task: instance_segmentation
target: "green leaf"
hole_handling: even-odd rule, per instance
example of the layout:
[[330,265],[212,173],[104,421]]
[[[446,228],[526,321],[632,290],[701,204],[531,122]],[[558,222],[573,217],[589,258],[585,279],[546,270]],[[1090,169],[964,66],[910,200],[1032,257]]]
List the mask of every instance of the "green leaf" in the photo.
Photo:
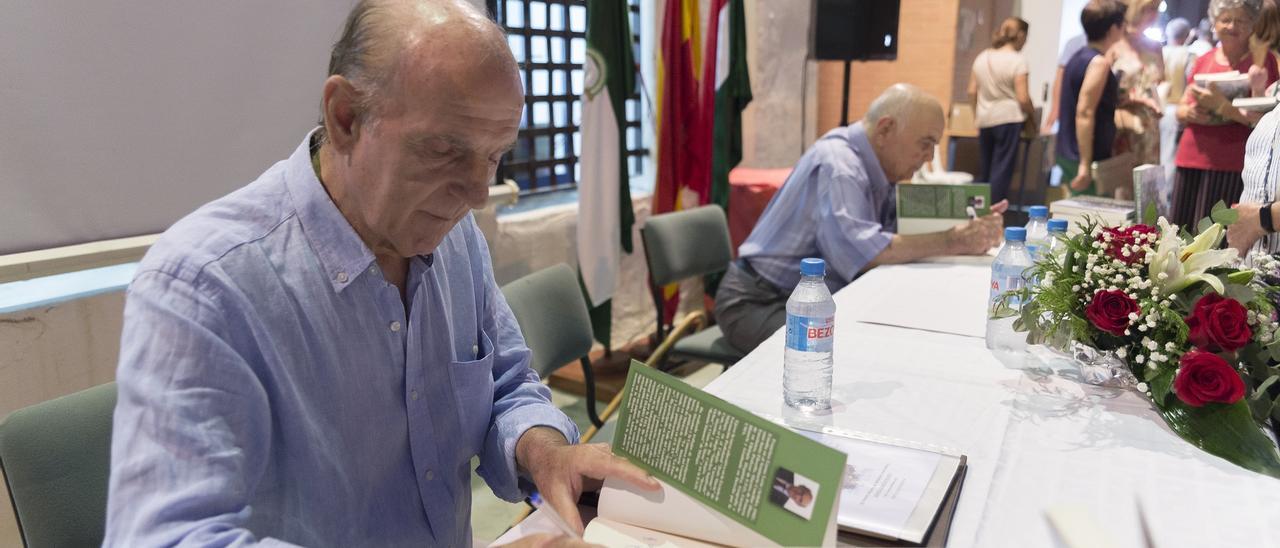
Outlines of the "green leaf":
[[1212,226],[1214,223],[1211,217],[1208,217],[1201,219],[1197,226],[1196,234],[1202,233]]
[[1238,212],[1231,208],[1227,207],[1223,201],[1219,201],[1214,207],[1210,215],[1210,219],[1219,224],[1227,227],[1238,220]]
[[1165,402],[1170,395],[1175,371],[1172,367],[1161,368],[1154,376],[1148,378],[1147,383],[1152,395],[1152,399],[1158,404]]
[[1157,401],[1156,407],[1172,430],[1185,440],[1203,450],[1247,469],[1280,479],[1280,454],[1254,420],[1246,401],[1242,400],[1232,404],[1211,404],[1198,408],[1188,406],[1176,398],[1168,398],[1166,406]]
[[[1245,285],[1226,283],[1224,286],[1226,296],[1241,303],[1247,303],[1252,301],[1257,296],[1257,292],[1253,289]],[[1226,280],[1230,281],[1231,277],[1227,275]]]
[[1149,204],[1144,211],[1142,218],[1142,223],[1147,225],[1154,226],[1157,224],[1158,216],[1158,211],[1154,204]]
[[1245,285],[1253,281],[1253,277],[1254,271],[1250,270],[1238,270],[1227,275],[1227,281],[1234,284]]

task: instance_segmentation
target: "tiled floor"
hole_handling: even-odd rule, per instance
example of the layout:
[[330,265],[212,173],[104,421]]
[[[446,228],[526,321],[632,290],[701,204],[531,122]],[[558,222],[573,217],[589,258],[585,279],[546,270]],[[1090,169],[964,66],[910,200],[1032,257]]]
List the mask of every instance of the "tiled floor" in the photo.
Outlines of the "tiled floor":
[[[511,525],[513,520],[523,509],[523,504],[511,504],[496,498],[478,476],[473,475],[472,487],[473,491],[472,522],[474,539],[481,542],[487,542],[497,538]],[[20,547],[21,544],[7,492],[0,486],[0,548]],[[581,397],[553,389],[553,402],[575,421],[584,432],[590,424]],[[719,365],[708,365],[697,369],[684,378],[693,386],[704,387],[723,371]],[[612,436],[611,422],[594,441],[608,441]]]

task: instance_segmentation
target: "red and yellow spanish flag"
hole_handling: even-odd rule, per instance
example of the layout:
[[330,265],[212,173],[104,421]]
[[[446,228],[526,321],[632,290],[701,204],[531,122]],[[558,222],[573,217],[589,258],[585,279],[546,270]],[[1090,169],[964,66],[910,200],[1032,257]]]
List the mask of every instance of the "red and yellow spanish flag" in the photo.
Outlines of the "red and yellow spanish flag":
[[[705,167],[709,183],[709,163],[704,163],[700,153],[704,149],[699,141],[701,119],[698,78],[700,62],[699,47],[699,0],[666,0],[662,16],[657,67],[657,168],[653,206],[653,215],[696,207],[705,201],[705,184],[700,193],[697,187],[699,177]],[[669,323],[674,316],[678,303],[678,286],[673,284],[663,288],[665,321]]]

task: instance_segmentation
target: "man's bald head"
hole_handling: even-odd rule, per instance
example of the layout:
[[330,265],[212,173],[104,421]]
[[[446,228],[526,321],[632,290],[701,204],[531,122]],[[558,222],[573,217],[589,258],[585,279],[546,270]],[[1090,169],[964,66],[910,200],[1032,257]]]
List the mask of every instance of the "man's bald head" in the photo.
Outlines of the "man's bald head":
[[500,159],[515,145],[525,100],[516,62],[508,49],[504,31],[465,0],[363,0],[355,6],[332,53],[330,75],[323,86],[320,179],[343,215],[379,259],[430,254],[446,234],[473,209],[484,205]]
[[930,115],[937,119],[943,119],[944,115],[942,107],[939,101],[916,86],[910,84],[900,83],[891,86],[872,102],[864,119],[864,123],[869,127],[874,127],[882,118],[889,117],[895,119],[901,124],[906,125],[910,123],[912,117],[919,115]]
[[940,140],[945,120],[941,105],[936,99],[917,87],[909,84],[894,84],[873,101],[862,123],[882,168],[890,181],[906,180],[924,163],[932,160],[934,148]]
[[517,65],[508,48],[503,30],[486,15],[466,0],[361,0],[350,12],[340,38],[333,46],[329,66],[329,75],[343,76],[360,91],[367,110],[376,110],[384,91],[396,84],[407,65],[427,57],[429,66],[416,66],[416,70],[430,72],[431,81],[465,86],[468,74],[461,73],[495,69],[518,79]]

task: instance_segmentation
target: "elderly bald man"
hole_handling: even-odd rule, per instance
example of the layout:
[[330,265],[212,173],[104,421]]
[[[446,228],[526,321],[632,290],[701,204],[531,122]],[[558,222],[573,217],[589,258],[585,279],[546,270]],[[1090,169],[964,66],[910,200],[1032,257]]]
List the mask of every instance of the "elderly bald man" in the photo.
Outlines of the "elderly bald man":
[[739,251],[739,259],[731,265],[716,294],[715,316],[731,345],[747,353],[785,324],[785,302],[800,280],[800,259],[819,256],[827,263],[826,283],[834,293],[863,272],[878,265],[908,262],[935,255],[984,253],[1000,241],[1005,200],[992,206],[992,214],[944,232],[916,235],[895,235],[897,222],[894,182],[907,179],[923,164],[931,160],[944,128],[943,110],[938,101],[913,85],[895,84],[873,101],[863,121],[831,130],[806,151],[777,195],[771,201]]
[[515,143],[523,104],[521,82],[502,30],[464,1],[360,1],[335,47],[322,93],[322,126],[308,133],[290,157],[274,165],[249,185],[201,208],[172,226],[144,258],[129,290],[118,374],[119,402],[115,413],[106,546],[229,545],[388,546],[470,546],[470,460],[479,455],[479,473],[504,500],[519,501],[534,486],[575,527],[582,528],[575,501],[587,484],[610,475],[655,489],[654,480],[601,445],[578,446],[576,426],[550,402],[549,392],[528,365],[530,353],[494,279],[486,243],[469,210],[483,205],[499,158]]

